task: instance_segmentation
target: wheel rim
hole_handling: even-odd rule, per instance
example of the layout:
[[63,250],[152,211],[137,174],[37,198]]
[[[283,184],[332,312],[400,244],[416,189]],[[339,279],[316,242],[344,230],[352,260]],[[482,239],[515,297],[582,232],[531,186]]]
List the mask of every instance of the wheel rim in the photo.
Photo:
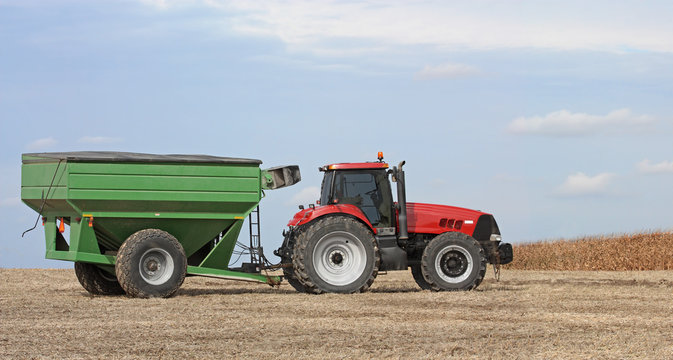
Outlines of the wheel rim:
[[472,272],[473,264],[472,258],[468,251],[462,247],[454,245],[450,245],[442,249],[436,257],[435,260],[435,269],[438,275],[445,281],[451,283],[459,283],[467,279]]
[[366,267],[367,257],[365,247],[359,239],[350,233],[338,231],[330,233],[322,237],[316,244],[312,259],[316,273],[322,280],[331,285],[338,286],[342,286],[350,284],[357,280],[362,274]]
[[174,264],[173,259],[167,251],[159,248],[155,248],[148,250],[141,256],[139,265],[140,267],[140,275],[146,282],[152,285],[160,285],[166,283],[172,275],[174,270]]

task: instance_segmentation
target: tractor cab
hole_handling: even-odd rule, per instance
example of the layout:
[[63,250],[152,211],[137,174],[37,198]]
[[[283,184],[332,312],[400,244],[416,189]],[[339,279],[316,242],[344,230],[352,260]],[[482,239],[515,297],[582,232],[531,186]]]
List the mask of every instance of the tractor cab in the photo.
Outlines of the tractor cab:
[[374,228],[390,228],[395,226],[394,216],[395,214],[391,188],[388,178],[388,164],[383,162],[373,162],[371,163],[359,163],[337,164],[328,165],[319,169],[324,172],[319,205],[350,204],[356,206],[363,212]]

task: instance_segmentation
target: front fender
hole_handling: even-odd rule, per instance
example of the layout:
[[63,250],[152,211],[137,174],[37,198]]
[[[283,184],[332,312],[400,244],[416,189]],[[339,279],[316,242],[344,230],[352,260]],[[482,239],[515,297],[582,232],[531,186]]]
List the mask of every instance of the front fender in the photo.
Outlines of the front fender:
[[376,234],[376,230],[361,210],[356,206],[349,204],[336,204],[334,205],[328,205],[318,206],[314,208],[308,208],[297,212],[287,225],[291,227],[297,227],[308,223],[320,217],[333,214],[343,214],[355,217],[361,221],[366,225]]

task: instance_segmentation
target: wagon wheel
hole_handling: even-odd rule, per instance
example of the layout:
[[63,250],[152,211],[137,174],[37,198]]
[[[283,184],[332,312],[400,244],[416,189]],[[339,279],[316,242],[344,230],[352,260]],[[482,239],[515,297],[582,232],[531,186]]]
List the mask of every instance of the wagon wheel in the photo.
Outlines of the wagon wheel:
[[187,265],[186,256],[183,248],[176,238],[164,231],[156,229],[145,229],[132,234],[122,245],[118,251],[115,271],[121,286],[129,296],[145,298],[154,297],[169,297],[175,294],[185,279]]
[[313,222],[296,236],[293,254],[293,261],[294,275],[304,287],[306,292],[318,294],[325,292],[344,293],[364,292],[371,286],[377,274],[380,263],[380,258],[378,247],[372,234],[363,224],[352,218],[343,216],[333,216],[319,219]]
[[114,274],[109,273],[95,265],[87,263],[75,262],[74,267],[75,273],[80,283],[86,291],[94,295],[120,295],[124,294],[124,290],[123,290]]
[[465,234],[457,232],[447,232],[435,237],[424,250],[421,262],[421,267],[424,278],[433,291],[447,291],[470,290],[476,288],[484,278],[486,270],[486,259],[483,248],[475,239]]

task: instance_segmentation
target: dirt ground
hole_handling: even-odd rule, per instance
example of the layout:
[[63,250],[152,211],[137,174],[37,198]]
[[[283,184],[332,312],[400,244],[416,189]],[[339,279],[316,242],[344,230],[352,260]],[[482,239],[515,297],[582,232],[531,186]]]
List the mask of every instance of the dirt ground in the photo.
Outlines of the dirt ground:
[[545,358],[673,358],[673,271],[627,272],[578,272],[504,271],[501,282],[495,282],[490,267],[486,280],[475,292],[437,293],[418,290],[409,272],[394,272],[378,276],[370,293],[349,295],[312,295],[297,293],[288,284],[275,289],[269,286],[199,277],[188,277],[177,296],[169,299],[133,299],[125,297],[92,297],[81,288],[72,270],[30,270],[0,269],[0,358],[234,358],[283,359],[306,358]]

